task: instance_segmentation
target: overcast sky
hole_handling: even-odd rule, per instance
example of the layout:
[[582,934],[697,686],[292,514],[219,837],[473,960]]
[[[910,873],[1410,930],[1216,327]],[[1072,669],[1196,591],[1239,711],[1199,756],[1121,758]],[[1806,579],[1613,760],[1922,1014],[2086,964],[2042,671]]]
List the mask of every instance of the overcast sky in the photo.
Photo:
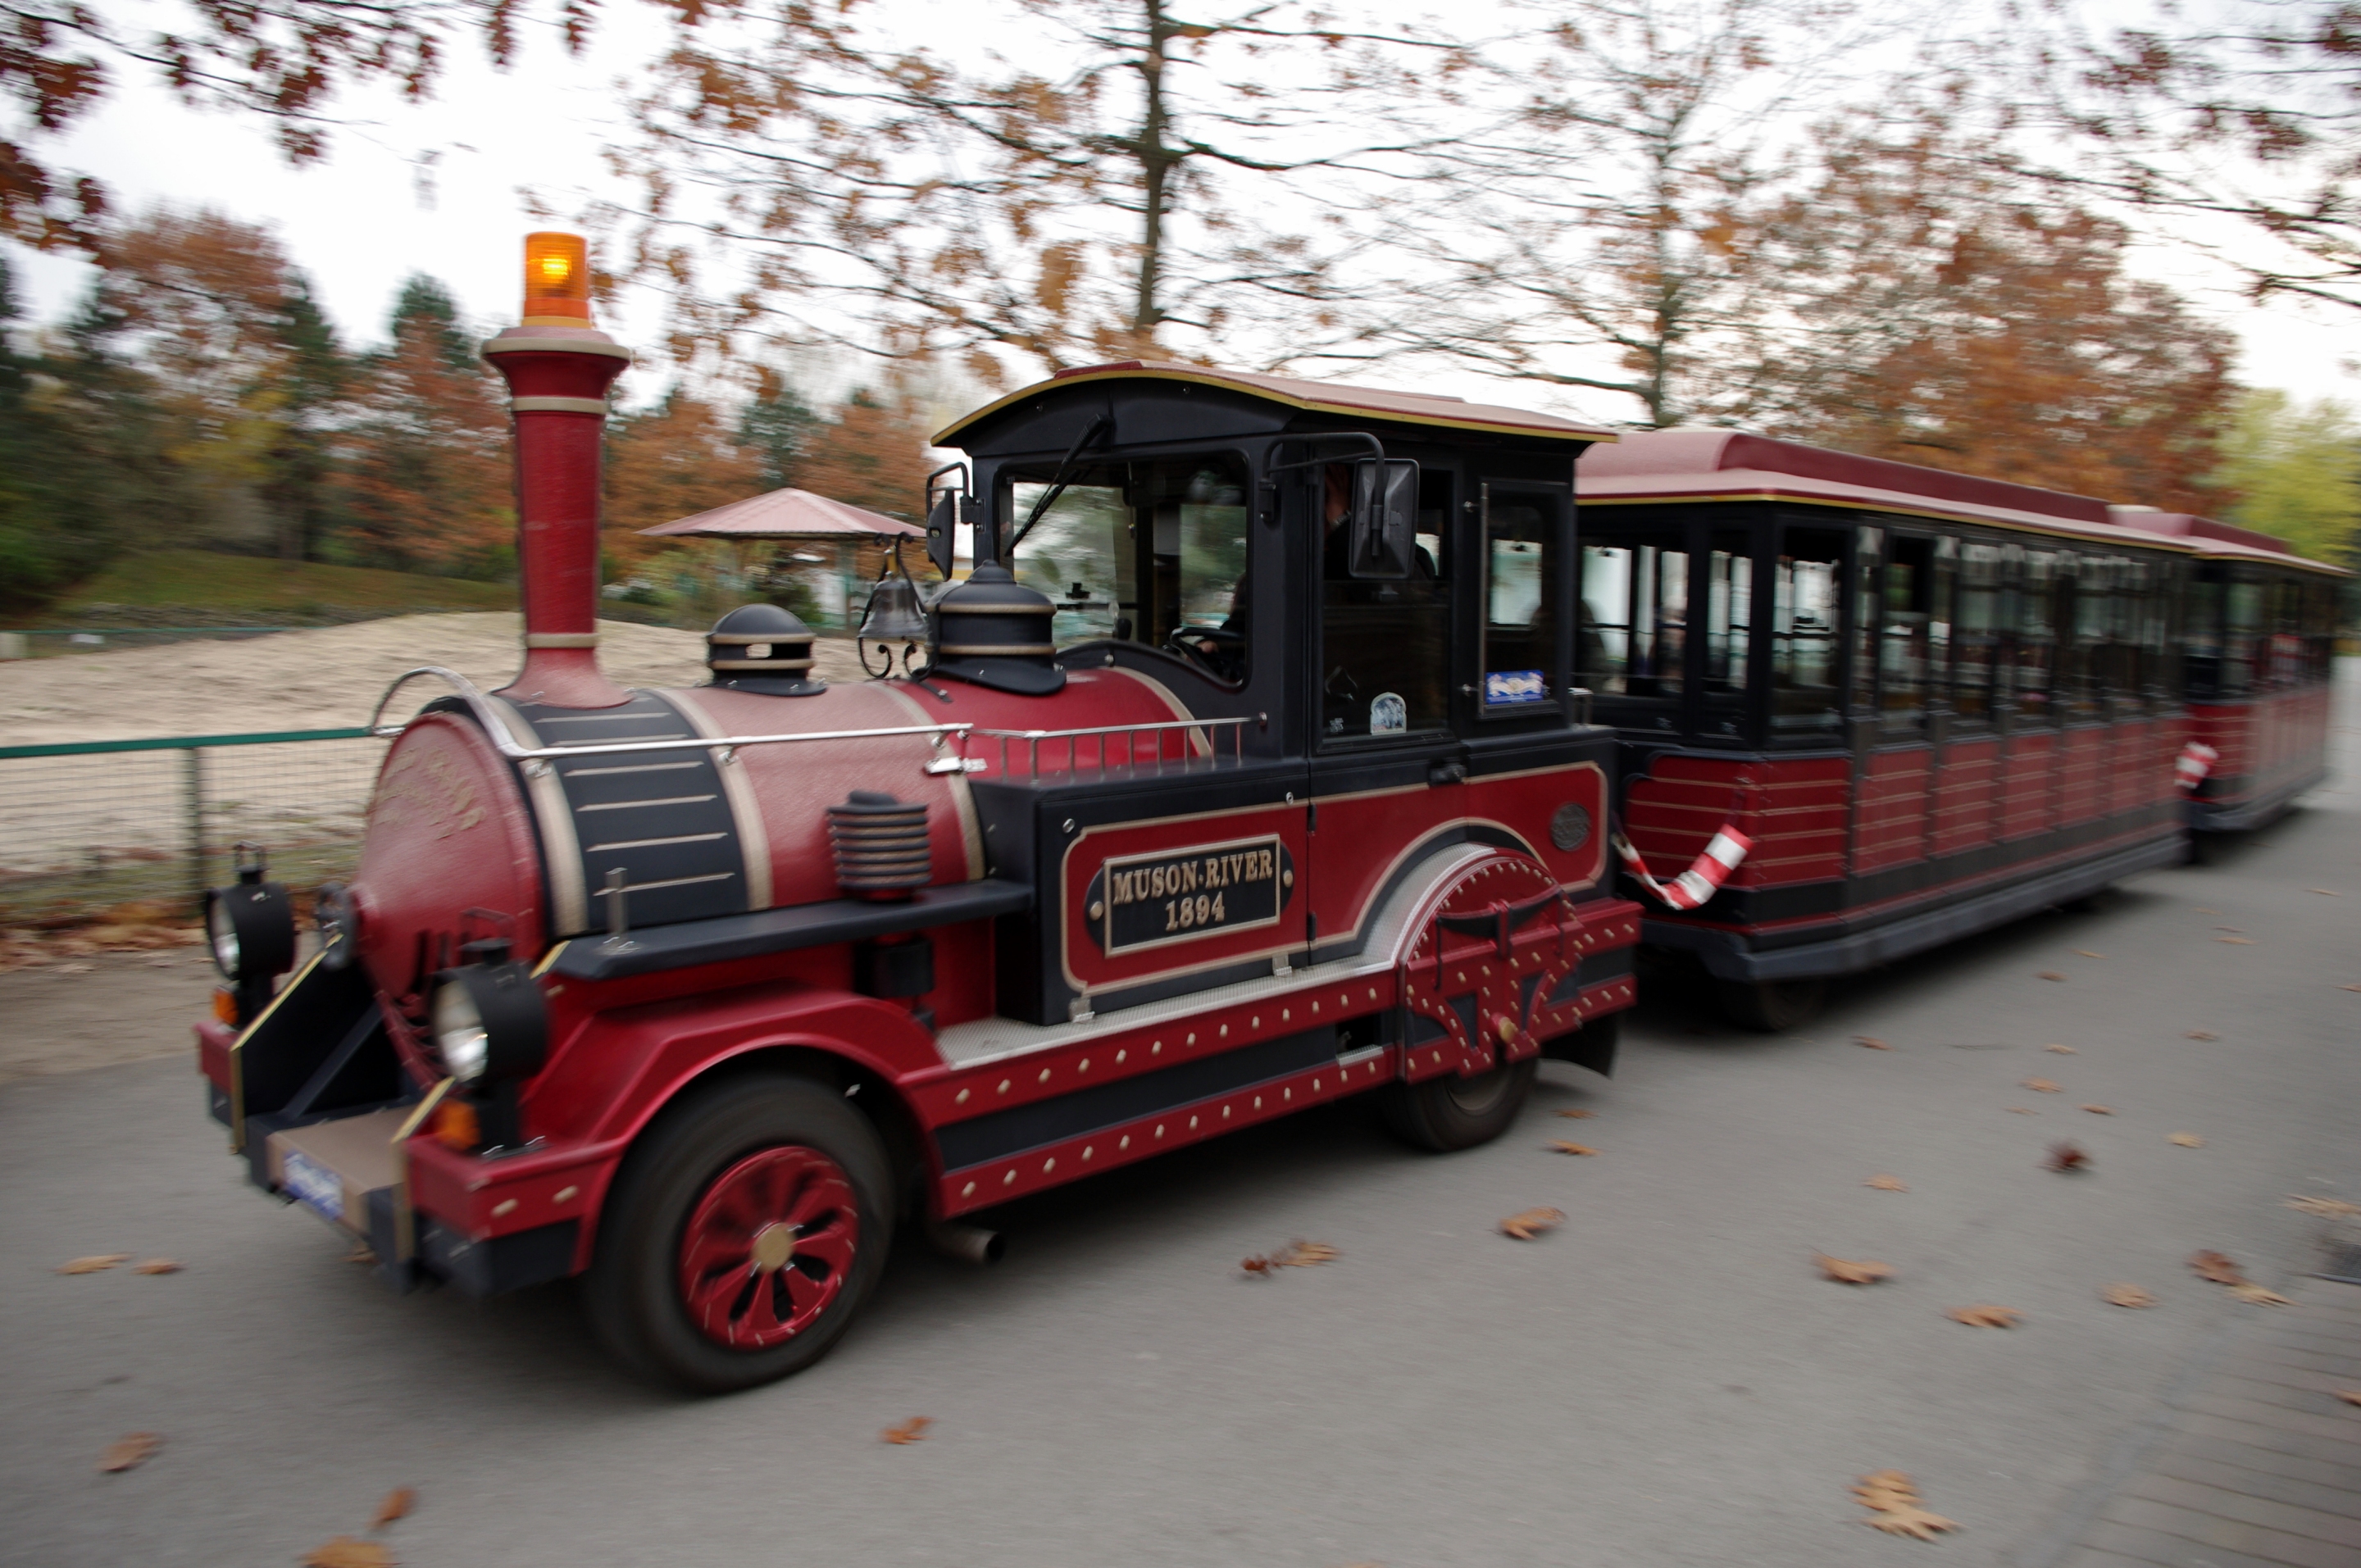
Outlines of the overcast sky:
[[[598,194],[618,192],[598,155],[620,130],[620,77],[662,43],[662,22],[653,7],[605,7],[593,49],[582,61],[566,60],[547,32],[528,32],[522,62],[506,74],[490,70],[474,47],[456,47],[435,101],[413,107],[378,93],[343,101],[360,124],[336,132],[328,162],[291,170],[251,120],[185,110],[151,82],[124,79],[111,101],[52,151],[56,163],[97,174],[129,209],[158,201],[204,206],[273,227],[313,283],[347,344],[379,342],[391,299],[404,277],[422,271],[448,284],[471,319],[494,325],[515,317],[521,236],[539,225],[525,206],[532,190],[562,213]],[[2251,384],[2361,401],[2361,311],[2279,303],[2259,310],[2239,301],[2232,280],[2181,255],[2153,246],[2135,253],[2133,267],[2174,284],[2235,328],[2245,346],[2241,376]],[[1417,389],[1460,392],[1615,420],[1631,414],[1624,399],[1461,378],[1421,378]],[[87,269],[69,259],[11,250],[20,292],[35,318],[55,319],[86,283]],[[626,303],[620,318],[602,323],[625,342],[653,340],[655,313]],[[634,401],[661,390],[663,376],[642,372],[626,392]],[[1386,381],[1377,368],[1360,378]]]

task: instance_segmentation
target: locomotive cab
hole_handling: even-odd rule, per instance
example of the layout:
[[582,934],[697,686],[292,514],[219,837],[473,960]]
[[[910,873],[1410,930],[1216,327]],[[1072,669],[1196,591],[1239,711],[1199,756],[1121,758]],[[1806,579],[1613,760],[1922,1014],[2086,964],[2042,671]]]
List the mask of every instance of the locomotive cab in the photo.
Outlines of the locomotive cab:
[[[691,1389],[726,1390],[785,1376],[826,1353],[873,1285],[898,1221],[972,1256],[995,1245],[962,1215],[1329,1100],[1372,1093],[1404,1136],[1436,1150],[1481,1143],[1510,1124],[1543,1055],[1608,1070],[1641,922],[1611,889],[1605,846],[1613,743],[1575,690],[1573,457],[1605,433],[1546,414],[1142,361],[1071,371],[980,410],[936,438],[971,461],[931,509],[928,547],[947,568],[957,522],[972,523],[976,567],[925,606],[926,653],[865,683],[821,683],[791,616],[739,610],[715,629],[710,685],[625,692],[596,668],[597,400],[622,352],[588,326],[587,297],[486,345],[515,391],[526,666],[499,693],[426,669],[450,688],[391,734],[354,885],[324,898],[320,952],[264,1004],[198,1031],[214,1109],[257,1183],[353,1232],[399,1288],[442,1280],[479,1294],[579,1275],[600,1336],[634,1370]],[[915,628],[918,596],[904,593],[872,626]]]

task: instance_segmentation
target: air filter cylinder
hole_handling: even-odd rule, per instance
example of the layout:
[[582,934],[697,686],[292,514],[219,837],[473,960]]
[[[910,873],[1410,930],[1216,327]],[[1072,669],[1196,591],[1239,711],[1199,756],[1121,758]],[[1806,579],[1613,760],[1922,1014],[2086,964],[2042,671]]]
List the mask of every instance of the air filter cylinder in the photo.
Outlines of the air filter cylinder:
[[925,803],[904,804],[888,793],[855,789],[845,802],[827,808],[840,887],[850,896],[873,899],[906,898],[931,881],[931,850]]

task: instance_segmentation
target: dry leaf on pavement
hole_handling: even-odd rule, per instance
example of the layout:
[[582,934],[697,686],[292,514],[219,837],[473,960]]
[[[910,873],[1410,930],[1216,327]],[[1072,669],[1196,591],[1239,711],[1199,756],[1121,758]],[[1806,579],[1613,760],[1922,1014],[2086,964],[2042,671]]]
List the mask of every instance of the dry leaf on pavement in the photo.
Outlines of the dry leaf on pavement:
[[2169,1141],[2175,1146],[2191,1148],[2202,1147],[2206,1140],[2201,1135],[2186,1132],[2177,1132],[2169,1135]]
[[2023,1107],[2008,1107],[2008,1111],[2012,1113],[2033,1115],[2039,1113],[2030,1108]]
[[884,1430],[881,1433],[882,1440],[888,1444],[905,1445],[923,1440],[925,1429],[932,1424],[931,1417],[917,1416],[900,1424]]
[[144,1463],[161,1446],[161,1437],[150,1432],[134,1431],[115,1441],[102,1454],[98,1466],[100,1472],[114,1473],[127,1471]]
[[2332,1198],[2290,1195],[2285,1201],[2285,1206],[2304,1212],[2323,1217],[2344,1218],[2361,1217],[2361,1205]]
[[1287,1250],[1288,1255],[1282,1260],[1285,1266],[1300,1267],[1314,1266],[1334,1259],[1340,1255],[1338,1250],[1324,1244],[1305,1241],[1298,1239]]
[[313,1550],[302,1561],[306,1568],[394,1568],[396,1561],[382,1544],[340,1535]]
[[2313,894],[2327,896],[2340,896],[2339,893],[2323,888],[2313,887],[2307,890]]
[[1814,1252],[1814,1260],[1828,1279],[1851,1285],[1872,1284],[1890,1277],[1894,1270],[1883,1262],[1846,1260]]
[[2118,1307],[2139,1309],[2154,1306],[2157,1299],[2153,1295],[2136,1284],[2117,1283],[2107,1286],[2102,1293],[2103,1299]]
[[2042,1047],[2045,1051],[2057,1054],[2077,1054],[2076,1048],[2060,1044],[2049,1044]]
[[80,1256],[58,1266],[54,1271],[61,1275],[81,1275],[109,1269],[129,1259],[132,1255],[126,1253]]
[[1522,1241],[1528,1241],[1556,1227],[1564,1222],[1566,1216],[1561,1210],[1544,1207],[1525,1211],[1499,1222],[1499,1228],[1503,1234]]
[[2192,1040],[2211,1042],[2218,1040],[2220,1036],[2213,1032],[2199,1029],[2188,1031],[2185,1037]]
[[2085,1103],[2079,1108],[2085,1112],[2095,1114],[2105,1115],[2111,1115],[2114,1113],[2111,1108],[2103,1105],[2092,1103]]
[[2037,977],[2049,981],[2064,981],[2067,978],[2063,973],[2056,971],[2039,971]]
[[185,1266],[176,1260],[166,1258],[152,1258],[136,1266],[134,1272],[140,1275],[151,1276],[170,1274],[181,1271]]
[[372,1521],[371,1530],[379,1530],[407,1516],[414,1507],[416,1496],[413,1488],[405,1486],[394,1489],[382,1500]]
[[2339,989],[2348,992],[2361,992],[2361,983],[2348,983],[2340,985]]
[[1554,1151],[1572,1156],[1594,1156],[1600,1152],[1594,1148],[1578,1143],[1554,1139],[1547,1146]]
[[357,1244],[350,1252],[346,1255],[343,1261],[349,1264],[367,1265],[375,1265],[379,1260],[373,1249],[366,1244]]
[[1872,1511],[1872,1517],[1862,1521],[1887,1533],[1905,1534],[1930,1541],[1938,1531],[1953,1531],[1963,1528],[1951,1520],[1924,1509],[1922,1500],[1909,1475],[1896,1470],[1883,1470],[1863,1477],[1851,1490],[1861,1505]]
[[1949,1310],[1945,1315],[1952,1320],[1970,1326],[2005,1328],[2015,1327],[2023,1315],[2014,1309],[1990,1304],[1976,1304],[1966,1307]]
[[2230,1286],[2227,1292],[2235,1298],[2250,1303],[2274,1305],[2290,1304],[2290,1299],[2257,1284],[2248,1282]]
[[1867,1187],[1881,1190],[1899,1192],[1908,1190],[1905,1183],[1890,1174],[1879,1174],[1870,1179],[1863,1184]]
[[2337,1389],[2332,1391],[2335,1398],[2347,1403],[2361,1406],[2361,1389]]
[[2046,1168],[2060,1172],[2071,1172],[2090,1169],[2092,1164],[2091,1156],[2076,1146],[2064,1141],[2053,1146],[2044,1164]]
[[2054,1093],[2062,1092],[2061,1087],[2053,1081],[2043,1078],[2028,1078],[2021,1082],[2020,1086],[2038,1092]]
[[2225,936],[2215,938],[2219,942],[2229,945],[2256,945],[2254,939],[2241,936]]
[[1865,1035],[1855,1036],[1855,1042],[1864,1047],[1880,1050],[1889,1050],[1894,1049],[1889,1044],[1881,1038]]
[[2243,1272],[2231,1257],[2217,1251],[2206,1249],[2193,1254],[2188,1261],[2190,1266],[2202,1277],[2212,1282],[2226,1285],[2236,1285],[2247,1283]]
[[1557,1116],[1569,1119],[1586,1119],[1593,1117],[1596,1113],[1593,1110],[1577,1108],[1559,1110],[1555,1113]]
[[2075,953],[2079,956],[2094,959],[2103,959],[2106,955],[2088,949],[2074,949]]

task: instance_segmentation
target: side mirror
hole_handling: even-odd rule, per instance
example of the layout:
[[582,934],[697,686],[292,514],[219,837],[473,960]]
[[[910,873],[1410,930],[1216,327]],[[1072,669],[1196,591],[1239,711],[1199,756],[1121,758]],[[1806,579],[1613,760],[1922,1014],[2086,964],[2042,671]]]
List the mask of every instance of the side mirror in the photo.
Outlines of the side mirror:
[[[952,464],[929,475],[927,481],[927,554],[946,584],[952,577],[957,528],[963,523],[972,524],[976,520],[976,499],[968,493],[969,477],[965,464]],[[946,474],[957,474],[956,482],[938,488],[935,481]]]
[[1403,580],[1412,574],[1420,466],[1412,460],[1366,458],[1355,463],[1348,568],[1351,578],[1371,580]]

